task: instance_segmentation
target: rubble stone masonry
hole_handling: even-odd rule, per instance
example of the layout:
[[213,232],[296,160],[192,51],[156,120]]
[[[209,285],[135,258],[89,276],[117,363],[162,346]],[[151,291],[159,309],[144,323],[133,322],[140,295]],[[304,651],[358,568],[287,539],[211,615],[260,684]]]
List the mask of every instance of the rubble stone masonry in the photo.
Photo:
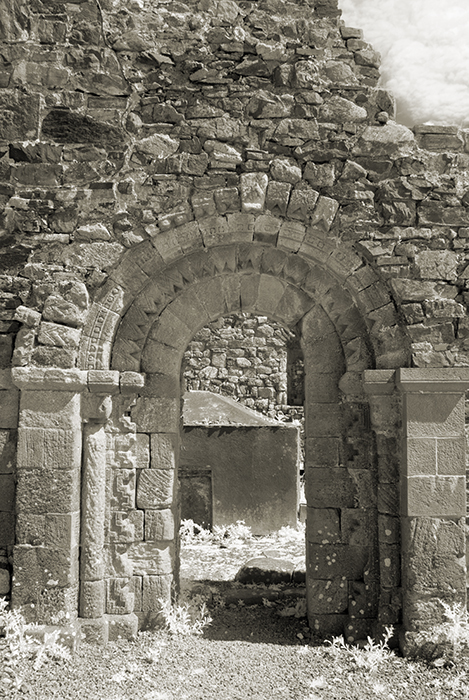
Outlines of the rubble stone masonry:
[[244,313],[262,316],[299,335],[304,359],[308,618],[313,628],[358,640],[388,624],[402,625],[404,651],[412,651],[419,633],[441,615],[439,600],[466,602],[464,393],[469,379],[469,131],[451,126],[418,126],[411,130],[395,122],[394,98],[379,86],[379,56],[363,39],[360,30],[343,26],[336,0],[185,0],[6,0],[0,7],[0,588],[30,620],[78,628],[101,643],[154,623],[159,599],[177,591],[178,452],[181,411],[181,365],[184,353],[198,331],[221,317]]

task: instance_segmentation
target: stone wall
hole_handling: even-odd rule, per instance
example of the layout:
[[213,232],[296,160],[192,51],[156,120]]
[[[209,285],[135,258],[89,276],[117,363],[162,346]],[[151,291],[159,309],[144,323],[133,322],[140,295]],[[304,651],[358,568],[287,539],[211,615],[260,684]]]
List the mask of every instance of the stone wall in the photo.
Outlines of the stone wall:
[[[186,390],[206,390],[235,398],[243,404],[277,420],[290,421],[303,419],[303,406],[288,405],[288,344],[297,347],[295,332],[284,329],[266,317],[243,314],[221,318],[195,334],[184,356],[183,367],[183,379]],[[301,390],[304,380],[302,369],[296,361],[295,389],[303,404]]]
[[[135,630],[135,614],[151,620],[154,591],[168,596],[177,574],[177,478],[182,356],[196,332],[219,317],[246,312],[269,317],[290,329],[300,326],[305,365],[308,591],[309,619],[314,627],[355,638],[402,620],[409,635],[430,624],[419,603],[424,594],[433,621],[439,613],[436,601],[444,588],[448,601],[466,601],[462,556],[465,510],[460,400],[469,364],[469,131],[449,126],[419,126],[411,130],[394,122],[393,97],[379,87],[379,57],[356,30],[342,25],[336,0],[237,2],[233,0],[174,2],[112,0],[59,2],[9,0],[0,7],[0,524],[0,583],[7,589],[12,564],[15,574],[14,603],[19,607],[37,599],[50,608],[34,607],[38,622],[66,612],[77,617],[80,582],[80,614],[89,629]],[[417,406],[441,392],[453,421],[439,414],[427,422],[442,432],[430,443]],[[82,431],[86,448],[63,460],[72,418],[74,441]],[[393,374],[371,384],[377,395],[365,393],[363,371]],[[432,579],[418,576],[436,560],[446,563]],[[401,619],[400,554],[404,554],[404,613]],[[51,502],[49,496],[62,483],[62,502]],[[113,502],[102,469],[120,495]],[[78,572],[78,544],[85,553]],[[80,497],[80,470],[87,475]],[[335,596],[319,597],[333,585]],[[68,525],[57,538],[57,522]],[[65,414],[53,408],[65,401]],[[324,545],[323,526],[331,529]]]

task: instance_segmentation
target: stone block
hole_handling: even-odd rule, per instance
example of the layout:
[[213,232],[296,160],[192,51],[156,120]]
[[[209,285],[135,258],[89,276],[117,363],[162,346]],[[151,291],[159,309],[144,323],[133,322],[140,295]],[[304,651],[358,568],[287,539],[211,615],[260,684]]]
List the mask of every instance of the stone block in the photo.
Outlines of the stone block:
[[109,578],[128,578],[133,576],[133,563],[130,557],[130,546],[127,544],[120,544],[110,544],[104,547],[104,562],[105,576]]
[[307,402],[305,409],[305,425],[306,433],[310,438],[322,437],[320,438],[340,437],[343,427],[342,415],[340,406],[336,404],[324,404]]
[[306,234],[306,227],[301,223],[293,221],[285,221],[281,226],[279,231],[277,244],[279,249],[285,249],[294,252],[298,251],[302,244]]
[[306,446],[305,465],[313,467],[338,467],[340,462],[340,454],[341,440],[336,437],[316,437],[316,438],[306,438]]
[[[277,235],[281,225],[281,220],[272,215],[264,214],[266,215],[261,215],[256,218],[254,226],[254,240],[262,242],[270,242],[275,243],[277,239]],[[270,194],[270,183],[267,190],[267,201],[269,198]],[[271,208],[268,203],[267,203],[266,207]]]
[[23,582],[27,581],[31,591],[35,594],[43,588],[52,587],[64,588],[74,585],[78,579],[78,548],[68,552],[48,547],[24,545],[15,545],[14,550],[15,572],[15,580]]
[[461,437],[464,421],[464,396],[460,394],[448,394],[432,392],[432,394],[414,393],[406,395],[404,406],[404,423],[408,437]]
[[73,350],[78,348],[81,335],[81,331],[77,329],[54,323],[46,322],[42,322],[39,327],[38,336],[38,342],[45,345],[68,348]]
[[311,188],[305,187],[293,190],[292,194],[291,194],[287,213],[289,218],[302,221],[306,221],[310,218],[312,218],[319,195],[320,194]]
[[4,430],[0,430],[0,474],[8,474],[13,473],[16,465],[16,431]]
[[17,465],[18,469],[36,469],[40,470],[69,469],[79,468],[81,463],[81,430],[61,429],[29,428],[20,428],[18,435],[18,444]]
[[174,471],[167,469],[152,469],[142,471],[139,477],[137,485],[137,495],[136,500],[138,508],[147,509],[166,508],[172,504],[174,495]]
[[0,477],[0,512],[11,513],[15,513],[15,480],[13,474],[2,474]]
[[[15,543],[15,517],[13,512],[0,512],[0,548],[3,548],[11,546]],[[14,503],[13,506],[14,509]]]
[[376,511],[368,510],[361,508],[343,508],[341,511],[341,523],[342,543],[354,546],[366,546],[370,544],[376,523]]
[[78,591],[78,584],[66,587],[59,587],[55,585],[49,585],[45,582],[38,582],[23,576],[23,571],[15,573],[15,584],[12,588],[12,606],[23,614],[27,623],[33,623],[57,625],[57,621],[63,624],[76,619],[77,613]]
[[150,465],[152,469],[175,469],[177,462],[179,447],[179,433],[154,433],[150,436],[151,444],[151,460]]
[[169,602],[171,598],[172,576],[169,575],[148,576],[144,575],[143,581],[142,612],[157,612],[161,606],[161,602]]
[[118,469],[110,476],[110,506],[112,510],[131,510],[135,508],[136,480],[136,469]]
[[464,473],[465,465],[465,437],[458,438],[438,438],[436,441],[436,450],[437,472],[440,475],[452,475],[456,476]]
[[[274,216],[285,216],[289,200],[292,184],[285,182],[270,181],[267,188],[266,203],[266,208],[270,210]],[[272,241],[272,233],[270,233],[270,238]]]
[[339,544],[318,544],[308,541],[306,558],[307,562],[307,569],[306,576],[317,579],[333,579],[339,577],[343,577],[351,581],[362,579],[369,559],[370,553],[369,547],[354,547],[349,545]]
[[78,511],[74,513],[59,514],[57,513],[49,513],[45,515],[44,529],[45,535],[45,542],[48,546],[69,551],[79,545],[80,525],[80,515]]
[[353,508],[355,504],[358,493],[357,484],[351,475],[349,470],[345,468],[319,467],[314,468],[308,467],[306,471],[306,485],[305,489],[307,502],[310,507],[317,508]]
[[165,371],[174,375],[178,374],[180,370],[183,349],[176,350],[175,348],[155,340],[147,339],[141,357],[141,368],[144,372],[157,373],[162,373]]
[[385,484],[378,483],[378,512],[382,514],[399,515],[400,509],[400,501],[399,488],[398,484],[389,483],[391,484],[383,483]]
[[81,431],[80,394],[66,391],[23,391],[21,397],[19,426],[22,427],[69,430]]
[[17,475],[16,505],[17,513],[25,511],[36,514],[57,513],[71,513],[79,510],[80,494],[80,477],[79,470],[43,470],[20,469]]
[[318,579],[331,579],[343,577],[349,580],[358,580],[362,579],[370,556],[370,551],[368,547],[344,545],[342,544],[330,544],[324,545],[309,542],[307,545],[307,578]]
[[80,610],[80,616],[91,619],[101,618],[105,611],[105,602],[106,598],[105,593],[105,584],[103,580],[99,580],[97,581],[81,581],[80,590],[80,598],[79,602]]
[[[157,324],[150,330],[149,337],[152,339],[176,349],[186,348],[193,335],[193,330],[186,325],[183,321],[166,309],[161,315]],[[173,354],[177,357],[178,353]]]
[[256,172],[251,173],[242,173],[240,179],[241,203],[241,208],[243,212],[261,212],[264,208],[268,179],[266,173]]
[[343,578],[337,578],[333,580],[320,580],[308,579],[307,586],[308,612],[313,615],[344,614],[347,610],[348,606],[348,590],[347,581]]
[[175,432],[179,429],[180,413],[180,401],[175,399],[139,397],[135,406],[131,411],[131,418],[136,424],[139,431],[148,433]]
[[459,476],[417,476],[407,478],[402,488],[402,501],[401,506],[402,514],[407,516],[462,517],[466,511],[466,505],[465,477]]
[[115,615],[108,615],[106,616],[109,628],[109,641],[117,641],[122,639],[129,640],[133,640],[137,637],[138,629],[138,617],[132,613],[131,614]]
[[147,510],[145,513],[145,541],[172,541],[175,536],[175,529],[174,516],[171,510],[167,509],[161,510]]
[[18,423],[18,415],[19,393],[16,389],[10,390],[0,390],[0,429],[13,429],[17,427]]
[[379,542],[383,544],[400,544],[400,519],[389,515],[379,514],[378,517],[378,534]]
[[436,447],[437,443],[436,439],[428,437],[429,438],[409,438],[405,439],[403,444],[404,450],[403,469],[403,473],[409,476],[428,475],[436,475],[437,471],[437,458],[436,460],[437,451]]
[[134,612],[134,583],[133,578],[114,578],[106,580],[106,613],[116,615],[123,615]]
[[171,545],[165,544],[159,544],[151,542],[144,542],[131,545],[128,552],[129,559],[133,562],[133,569],[134,575],[151,576],[170,574],[173,572],[173,549]]
[[345,625],[349,619],[348,615],[344,614],[338,614],[320,615],[308,612],[308,623],[310,628],[318,635],[322,637],[339,637],[343,635]]
[[405,518],[402,524],[402,545],[404,561],[403,572],[403,585],[407,591],[437,594],[443,591],[447,592],[454,591],[464,592],[466,587],[465,554],[466,550],[463,518],[458,522],[428,517]]
[[316,508],[308,507],[307,514],[307,541],[322,544],[341,543],[340,516],[340,510],[331,508]]
[[379,554],[380,562],[380,583],[383,588],[399,588],[401,581],[401,554],[399,545],[386,545],[380,544]]
[[378,457],[378,479],[380,483],[397,483],[399,480],[400,464],[401,450],[400,441],[394,436],[390,437],[380,434],[376,434],[376,446]]
[[111,526],[109,536],[110,542],[126,543],[130,543],[143,540],[143,525],[144,515],[143,511],[127,511],[123,512],[115,511],[111,512]]
[[80,618],[79,622],[80,624],[80,632],[84,641],[90,644],[98,644],[105,647],[109,640],[109,633],[108,620],[103,617],[99,619],[90,619]]

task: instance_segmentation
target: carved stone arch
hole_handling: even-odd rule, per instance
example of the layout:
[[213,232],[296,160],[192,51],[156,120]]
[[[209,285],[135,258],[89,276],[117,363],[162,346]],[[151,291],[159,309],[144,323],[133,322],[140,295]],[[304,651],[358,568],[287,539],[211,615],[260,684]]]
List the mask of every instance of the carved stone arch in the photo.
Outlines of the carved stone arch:
[[[333,249],[322,240],[321,246],[299,251],[253,239],[211,247],[195,246],[184,254],[165,261],[148,241],[128,252],[96,299],[90,311],[83,333],[79,362],[82,369],[107,369],[111,363],[111,347],[114,355],[112,364],[115,369],[139,370],[139,352],[151,324],[171,301],[195,280],[229,273],[254,271],[272,275],[286,281],[314,298],[325,309],[352,353],[363,343],[374,358],[369,365],[385,369],[409,364],[408,340],[398,318],[388,288],[353,251]],[[350,265],[346,271],[345,261]]]

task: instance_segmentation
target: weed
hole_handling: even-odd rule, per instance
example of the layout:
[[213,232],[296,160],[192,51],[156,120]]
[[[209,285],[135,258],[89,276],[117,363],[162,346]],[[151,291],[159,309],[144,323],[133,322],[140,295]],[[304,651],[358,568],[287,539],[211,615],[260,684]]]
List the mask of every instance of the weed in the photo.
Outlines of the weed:
[[454,663],[460,658],[463,650],[469,650],[469,614],[464,604],[456,603],[450,605],[444,601],[438,600],[443,608],[443,615],[447,620],[427,630],[420,632],[415,641],[416,645],[421,649],[420,654],[433,662],[434,666],[441,666],[447,663]]
[[33,633],[37,626],[32,624],[27,624],[22,614],[18,611],[8,609],[8,603],[5,598],[0,598],[0,634],[4,638],[0,647],[4,661],[0,677],[0,690],[19,690],[23,682],[23,678],[19,668],[22,661],[27,660],[32,661],[33,670],[39,670],[45,661],[51,658],[59,658],[66,659],[70,658],[70,651],[60,643],[59,638],[60,631],[56,630],[45,634],[42,640],[35,638]]
[[169,601],[159,600],[161,606],[159,611],[163,618],[166,627],[171,634],[178,635],[201,635],[205,627],[211,624],[212,620],[204,602],[201,606],[191,605],[187,602],[177,605],[173,604]]
[[342,637],[336,637],[329,642],[330,646],[329,651],[337,661],[341,655],[353,661],[356,667],[371,672],[375,671],[381,663],[387,660],[392,653],[388,646],[388,642],[393,634],[393,627],[386,627],[384,637],[381,641],[376,642],[368,636],[366,644],[362,647],[347,645]]

